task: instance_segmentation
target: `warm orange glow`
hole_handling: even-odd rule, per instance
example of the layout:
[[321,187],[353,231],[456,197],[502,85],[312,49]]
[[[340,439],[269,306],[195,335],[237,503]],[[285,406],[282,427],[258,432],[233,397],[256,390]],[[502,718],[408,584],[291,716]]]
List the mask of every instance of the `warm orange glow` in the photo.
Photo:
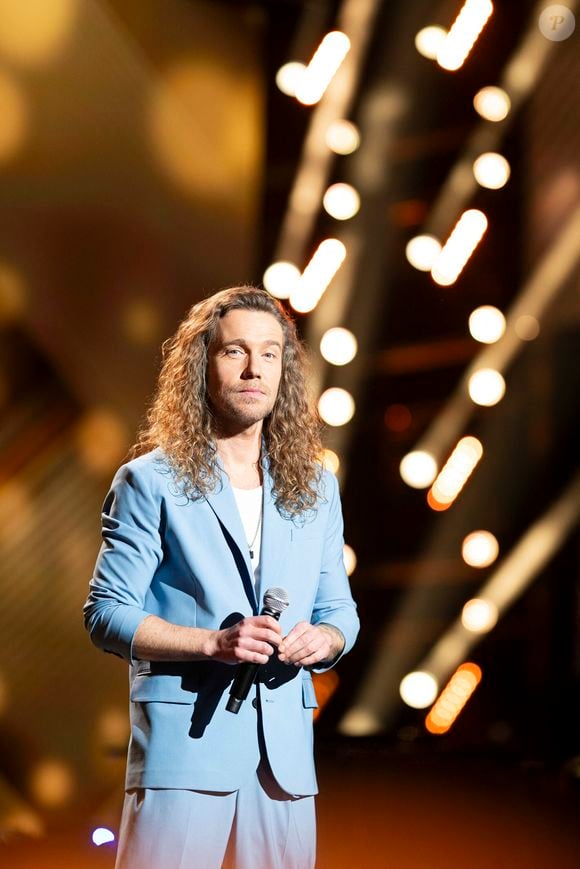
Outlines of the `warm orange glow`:
[[434,511],[438,512],[442,512],[446,510],[451,506],[451,502],[444,503],[437,501],[433,494],[432,490],[431,488],[427,494],[427,503]]
[[315,693],[318,704],[318,708],[314,710],[314,721],[318,718],[322,710],[327,704],[337,689],[339,682],[339,676],[333,668],[323,673],[313,673],[312,676]]
[[459,715],[481,680],[482,672],[479,666],[470,662],[466,662],[457,669],[443,690],[428,714],[425,720],[426,729],[433,734],[442,734],[448,731]]
[[254,82],[250,71],[234,69],[231,64],[214,61],[207,55],[200,53],[169,67],[156,81],[150,98],[149,123],[152,147],[160,168],[180,190],[200,201],[210,201],[215,208],[217,202],[232,203],[232,191],[238,191],[242,197],[253,171],[253,163],[261,147]]
[[29,110],[24,91],[16,81],[3,71],[0,75],[0,109],[2,120],[0,127],[0,162],[5,162],[12,158],[22,144],[29,127]]
[[27,65],[44,64],[53,60],[61,54],[73,30],[81,7],[77,0],[16,0],[0,0],[0,49],[10,60]]

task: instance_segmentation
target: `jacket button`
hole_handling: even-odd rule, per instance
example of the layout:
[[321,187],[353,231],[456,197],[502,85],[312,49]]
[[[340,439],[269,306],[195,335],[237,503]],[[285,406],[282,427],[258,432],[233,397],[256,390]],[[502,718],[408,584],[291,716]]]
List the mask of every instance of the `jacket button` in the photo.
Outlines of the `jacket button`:
[[253,697],[252,704],[253,708],[257,709],[258,707],[258,702],[256,696],[254,699]]

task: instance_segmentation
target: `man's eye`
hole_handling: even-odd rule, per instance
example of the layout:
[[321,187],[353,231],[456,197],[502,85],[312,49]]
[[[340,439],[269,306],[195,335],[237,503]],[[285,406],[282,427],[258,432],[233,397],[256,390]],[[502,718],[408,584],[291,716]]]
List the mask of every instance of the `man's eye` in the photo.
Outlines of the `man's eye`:
[[263,355],[267,358],[270,359],[275,359],[277,358],[275,353],[271,352],[267,352]]
[[242,350],[239,348],[229,348],[225,351],[227,355],[236,355],[242,353]]

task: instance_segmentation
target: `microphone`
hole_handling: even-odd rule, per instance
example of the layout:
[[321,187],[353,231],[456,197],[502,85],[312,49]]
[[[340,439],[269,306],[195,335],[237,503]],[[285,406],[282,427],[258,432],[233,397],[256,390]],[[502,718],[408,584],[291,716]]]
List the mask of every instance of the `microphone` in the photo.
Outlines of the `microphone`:
[[[226,707],[227,711],[237,714],[243,701],[247,698],[250,688],[254,681],[261,664],[246,662],[239,665],[229,693],[229,699]],[[289,605],[288,595],[285,589],[277,587],[271,587],[264,593],[262,609],[260,615],[267,615],[279,620],[281,612]]]

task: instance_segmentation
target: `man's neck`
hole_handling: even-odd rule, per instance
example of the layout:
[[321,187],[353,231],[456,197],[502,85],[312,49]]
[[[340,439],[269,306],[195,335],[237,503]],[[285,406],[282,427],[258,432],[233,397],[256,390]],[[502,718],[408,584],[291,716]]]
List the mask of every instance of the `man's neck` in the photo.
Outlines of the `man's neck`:
[[262,482],[262,471],[260,463],[262,428],[261,424],[232,435],[219,434],[216,438],[217,452],[223,463],[231,484],[237,488],[250,489],[260,486]]

